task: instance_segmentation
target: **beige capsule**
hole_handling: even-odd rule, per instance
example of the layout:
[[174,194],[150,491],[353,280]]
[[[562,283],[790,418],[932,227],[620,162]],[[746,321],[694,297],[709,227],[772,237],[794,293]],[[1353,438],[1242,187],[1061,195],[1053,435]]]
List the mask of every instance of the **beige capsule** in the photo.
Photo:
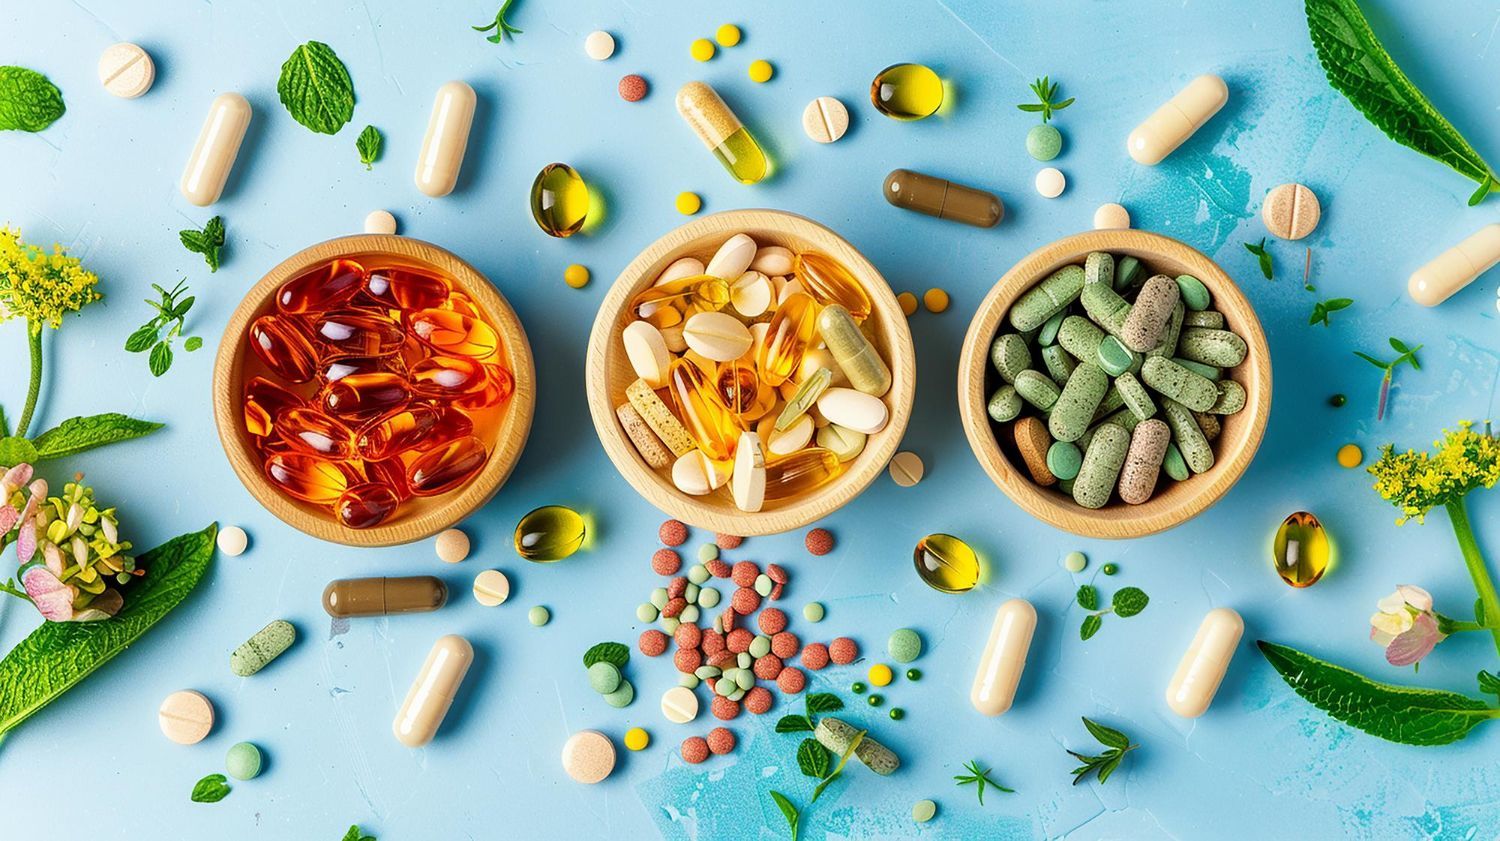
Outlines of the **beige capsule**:
[[471,644],[463,637],[456,635],[445,635],[437,640],[412,684],[393,722],[393,732],[398,741],[409,748],[423,747],[431,741],[446,715],[473,661],[474,653]]
[[222,94],[214,99],[183,173],[179,185],[180,192],[191,203],[199,207],[211,205],[219,199],[232,169],[252,115],[251,106],[242,95],[230,92]]
[[450,194],[456,185],[465,155],[477,99],[474,89],[463,81],[456,80],[445,83],[437,91],[416,167],[414,181],[419,190],[430,197],[441,197]]
[[1127,140],[1127,151],[1136,162],[1146,165],[1156,165],[1189,138],[1227,103],[1229,89],[1221,77],[1210,73],[1197,77],[1132,131]]
[[1500,262],[1500,223],[1489,223],[1478,231],[1416,270],[1409,278],[1408,292],[1415,301],[1425,306],[1432,307],[1442,303]]
[[1134,505],[1146,502],[1153,494],[1167,446],[1171,441],[1171,430],[1164,421],[1153,418],[1139,423],[1132,433],[1129,448],[1119,476],[1117,488],[1120,497],[1124,502]]
[[1206,615],[1172,678],[1166,691],[1166,703],[1178,715],[1189,718],[1199,717],[1207,711],[1223,680],[1244,630],[1243,620],[1237,612],[1227,607],[1212,609]]
[[1017,598],[1003,603],[997,610],[971,689],[970,703],[981,713],[988,716],[1000,715],[1011,708],[1024,668],[1037,621],[1037,614],[1030,602]]

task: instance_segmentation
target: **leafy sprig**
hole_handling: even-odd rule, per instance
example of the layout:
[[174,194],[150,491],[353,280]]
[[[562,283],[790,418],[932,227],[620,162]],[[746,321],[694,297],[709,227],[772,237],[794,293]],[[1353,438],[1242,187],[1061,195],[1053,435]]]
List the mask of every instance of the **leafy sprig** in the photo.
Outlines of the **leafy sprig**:
[[375,836],[365,834],[357,824],[353,824],[346,832],[341,841],[377,841]]
[[1076,594],[1076,600],[1080,607],[1092,612],[1084,618],[1080,630],[1080,638],[1086,641],[1096,634],[1102,626],[1102,617],[1110,613],[1127,618],[1138,614],[1143,611],[1149,602],[1149,596],[1139,588],[1135,587],[1122,588],[1113,595],[1110,606],[1101,610],[1097,589],[1091,585],[1081,585]]
[[1315,303],[1308,322],[1310,326],[1322,323],[1325,327],[1330,326],[1329,315],[1334,312],[1345,309],[1353,304],[1353,300],[1349,298],[1333,298],[1322,302]]
[[205,224],[202,230],[186,229],[179,231],[179,237],[182,244],[189,252],[202,254],[212,274],[220,267],[221,250],[225,244],[225,227],[221,216],[216,215]]
[[356,149],[359,155],[361,163],[365,165],[367,171],[372,170],[374,162],[379,158],[383,143],[383,137],[380,131],[372,125],[367,125],[356,138]]
[[964,767],[968,773],[955,775],[954,778],[958,786],[971,785],[976,785],[979,805],[983,806],[983,795],[987,786],[1005,793],[1014,793],[1014,790],[996,782],[990,777],[991,769],[979,765],[977,760],[971,760]]
[[1266,237],[1258,243],[1243,242],[1246,250],[1257,257],[1260,270],[1267,280],[1274,280],[1274,266],[1272,257],[1265,247]]
[[1066,751],[1083,764],[1071,772],[1074,776],[1073,784],[1078,785],[1093,772],[1101,784],[1106,782],[1110,775],[1120,766],[1126,753],[1140,746],[1131,743],[1129,737],[1119,731],[1083,717],[1082,720],[1089,733],[1107,749],[1097,755],[1087,755],[1070,750]]
[[867,734],[868,730],[859,730],[851,739],[849,745],[843,753],[837,765],[815,788],[809,803],[815,803],[826,789],[830,785],[840,777],[849,760],[853,756]]
[[[184,279],[169,291],[156,284],[151,287],[159,294],[159,300],[144,299],[146,303],[156,310],[156,315],[126,338],[125,349],[133,353],[149,351],[148,365],[153,376],[160,377],[169,369],[173,361],[172,342],[182,333],[186,315],[193,305],[196,297],[189,295],[182,297],[187,290]],[[200,336],[188,336],[184,343],[184,349],[191,352],[200,348],[204,342]]]
[[494,44],[500,44],[508,36],[512,37],[523,32],[506,21],[505,17],[515,0],[504,0],[493,21],[487,25],[470,27],[477,32],[488,32],[493,30],[493,34],[485,39]]
[[[1482,670],[1476,674],[1480,692],[1487,695],[1493,695],[1500,696],[1500,677],[1486,670]],[[1500,703],[1500,697],[1497,697],[1497,703]]]
[[1054,102],[1059,87],[1057,83],[1050,82],[1049,77],[1044,76],[1034,81],[1029,87],[1039,101],[1035,103],[1022,103],[1017,105],[1019,110],[1032,113],[1040,113],[1044,124],[1050,121],[1055,113],[1073,104],[1076,98],[1070,97],[1060,102]]
[[1358,350],[1352,353],[1383,371],[1378,405],[1377,420],[1383,420],[1395,369],[1403,363],[1409,363],[1414,370],[1420,370],[1420,364],[1416,354],[1424,345],[1411,347],[1393,336],[1387,340],[1391,346],[1399,355],[1388,363]]

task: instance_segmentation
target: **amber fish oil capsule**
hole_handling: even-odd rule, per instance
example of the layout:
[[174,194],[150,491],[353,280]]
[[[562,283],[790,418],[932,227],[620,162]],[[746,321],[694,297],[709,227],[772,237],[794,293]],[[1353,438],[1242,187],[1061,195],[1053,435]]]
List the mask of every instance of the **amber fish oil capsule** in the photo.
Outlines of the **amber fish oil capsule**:
[[1161,106],[1131,132],[1127,140],[1127,150],[1133,159],[1144,165],[1156,165],[1189,138],[1227,103],[1228,89],[1222,78],[1210,73],[1196,78],[1172,98]]
[[398,741],[409,748],[423,747],[431,741],[446,715],[474,657],[473,648],[467,640],[458,635],[446,635],[437,640],[412,684],[403,704],[393,722],[393,732]]
[[447,196],[455,187],[465,154],[476,103],[476,94],[468,84],[456,80],[445,83],[437,91],[415,172],[415,184],[422,192],[431,197]]
[[252,115],[252,110],[247,100],[239,93],[223,93],[213,101],[181,178],[179,188],[183,196],[195,206],[210,206],[219,199],[232,169]]
[[998,608],[971,690],[971,704],[982,714],[990,716],[1000,715],[1011,708],[1025,664],[1037,621],[1037,615],[1033,606],[1025,600],[1017,598],[1007,601]]
[[739,119],[712,87],[705,83],[696,81],[685,84],[679,91],[676,98],[677,111],[735,179],[744,184],[753,184],[763,179],[769,171],[769,164],[761,148]]
[[885,180],[883,190],[884,197],[891,205],[915,211],[941,219],[948,219],[979,227],[993,227],[1003,219],[1004,207],[1000,199],[991,193],[906,169],[898,169],[891,172]]
[[1224,677],[1244,630],[1244,624],[1240,615],[1232,609],[1220,607],[1208,612],[1183,657],[1166,691],[1166,703],[1178,715],[1189,718],[1196,718],[1206,712]]
[[941,106],[944,98],[943,82],[936,72],[924,65],[911,63],[901,63],[885,68],[872,81],[870,93],[872,103],[879,112],[894,119],[906,121],[923,119],[937,112]]
[[442,580],[434,576],[410,576],[406,577],[372,577],[335,580],[324,589],[322,601],[325,611],[332,617],[339,618],[425,612],[439,609],[446,603],[447,589]]

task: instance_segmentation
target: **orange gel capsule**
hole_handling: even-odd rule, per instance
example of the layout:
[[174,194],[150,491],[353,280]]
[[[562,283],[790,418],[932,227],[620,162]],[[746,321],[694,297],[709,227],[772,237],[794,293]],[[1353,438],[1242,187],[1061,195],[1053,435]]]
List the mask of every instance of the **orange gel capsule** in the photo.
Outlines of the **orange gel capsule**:
[[500,406],[510,398],[515,389],[513,376],[507,368],[497,365],[486,365],[487,384],[480,390],[451,399],[452,405],[462,409],[472,411]]
[[793,266],[793,273],[812,297],[821,305],[837,304],[846,308],[857,323],[865,319],[871,314],[871,301],[860,283],[840,262],[826,255],[814,252],[797,254]]
[[482,320],[456,311],[429,308],[410,313],[408,317],[408,326],[412,333],[426,345],[440,352],[482,359],[495,353],[499,346],[499,338],[495,330]]
[[379,373],[352,374],[329,384],[322,392],[322,405],[329,414],[345,420],[366,420],[403,408],[410,402],[411,393],[404,378],[395,373]]
[[779,386],[796,372],[806,349],[816,336],[818,305],[808,294],[794,293],[778,307],[770,322],[764,343],[761,347],[757,360],[757,366],[761,377],[768,385]]
[[437,399],[441,399],[473,394],[488,388],[489,378],[484,365],[470,358],[462,357],[433,356],[418,362],[412,366],[408,374],[408,381],[413,391],[420,396]]
[[475,437],[467,436],[422,453],[407,466],[407,479],[412,493],[417,496],[431,496],[441,494],[460,486],[477,474],[484,465],[488,456],[483,444]]
[[250,347],[270,370],[289,382],[302,383],[311,380],[316,375],[318,358],[313,346],[310,332],[299,317],[267,315],[259,318],[251,324],[248,333]]
[[380,460],[369,460],[362,463],[363,472],[370,482],[383,485],[391,489],[400,500],[404,501],[412,496],[407,480],[405,466],[400,458],[393,457]]
[[317,504],[332,505],[347,489],[350,477],[339,464],[319,457],[293,453],[278,453],[268,456],[263,468],[268,479],[285,493],[297,499]]
[[739,420],[726,404],[700,368],[688,360],[679,358],[670,363],[667,386],[675,413],[686,427],[701,450],[712,459],[722,461],[733,457],[740,435],[744,430]]
[[440,307],[447,299],[450,291],[450,285],[443,279],[409,269],[397,268],[371,269],[365,282],[365,290],[370,297],[388,307],[411,310]]
[[439,308],[451,310],[479,320],[484,320],[484,316],[472,299],[463,293],[454,291]]
[[289,444],[292,450],[335,460],[347,459],[353,452],[353,431],[342,422],[316,409],[298,407],[282,411],[276,418],[276,431],[280,438]]
[[768,501],[791,498],[811,491],[827,483],[842,473],[844,466],[832,451],[819,447],[809,447],[766,463],[766,483],[764,499]]
[[[645,290],[632,299],[630,311],[644,317],[653,316],[663,308],[675,309],[680,314],[690,311],[716,311],[722,309],[729,301],[729,282],[724,279],[708,275],[699,275],[680,278]],[[656,326],[671,326],[672,322]],[[647,307],[646,312],[642,312],[641,307]]]
[[347,309],[328,313],[318,319],[314,328],[318,341],[324,348],[341,355],[368,356],[388,356],[399,352],[405,340],[405,333],[399,324],[372,310]]
[[262,438],[273,434],[276,416],[284,410],[303,406],[303,401],[301,397],[269,380],[262,377],[253,377],[244,386],[243,407],[245,427],[252,435]]
[[760,379],[753,364],[742,360],[736,360],[719,365],[715,379],[715,383],[719,394],[730,411],[737,415],[742,423],[751,423],[766,415],[774,406],[777,398],[777,391]]
[[364,374],[385,372],[406,376],[407,368],[405,360],[399,353],[387,356],[339,356],[324,360],[318,377],[325,383],[336,381],[352,374]]
[[282,285],[276,296],[278,309],[283,313],[293,314],[322,312],[334,308],[348,300],[365,286],[365,271],[360,264],[352,260],[340,259],[296,277]]
[[365,483],[351,486],[340,496],[334,506],[335,515],[340,523],[350,528],[361,529],[370,528],[383,522],[399,507],[401,500],[396,491],[384,484]]
[[[473,430],[473,422],[460,411],[446,407],[437,407],[420,403],[374,421],[359,431],[355,444],[360,458],[371,460],[383,460],[415,448],[429,449],[457,438],[470,435]],[[371,476],[371,481],[378,481],[375,476]]]

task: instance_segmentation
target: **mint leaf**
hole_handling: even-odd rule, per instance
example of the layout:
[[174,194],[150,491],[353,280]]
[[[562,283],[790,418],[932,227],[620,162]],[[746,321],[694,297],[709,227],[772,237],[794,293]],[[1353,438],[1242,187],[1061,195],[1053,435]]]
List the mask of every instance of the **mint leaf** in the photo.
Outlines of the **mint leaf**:
[[127,648],[181,602],[205,575],[215,552],[216,523],[199,532],[179,536],[135,559],[137,568],[145,570],[144,577],[123,589],[125,605],[116,616],[106,621],[87,623],[43,623],[0,660],[0,734],[10,730]]
[[1112,599],[1112,607],[1116,615],[1122,617],[1129,617],[1138,614],[1144,610],[1149,601],[1149,597],[1141,589],[1134,587],[1126,587],[1116,592]]
[[1486,670],[1481,670],[1477,675],[1477,679],[1480,691],[1484,694],[1500,696],[1500,677]]
[[124,349],[133,353],[143,352],[149,349],[156,343],[159,333],[159,326],[154,321],[139,328],[128,337]]
[[191,336],[186,339],[184,345],[184,349],[189,352],[195,351],[201,348],[203,344],[203,339],[198,336]]
[[117,413],[107,413],[91,416],[69,418],[56,427],[40,434],[33,441],[37,450],[36,460],[54,459],[70,456],[112,443],[142,437],[162,428],[162,423],[139,420]]
[[211,803],[220,801],[230,793],[232,787],[227,784],[227,777],[222,774],[211,774],[199,780],[192,789],[191,798],[192,802]]
[[220,252],[225,243],[225,228],[221,216],[213,216],[201,231],[189,229],[179,231],[179,238],[183,246],[190,252],[202,254],[211,272],[216,272],[220,264]]
[[352,80],[345,66],[326,43],[310,41],[297,47],[282,67],[277,89],[280,100],[296,121],[314,132],[334,135],[352,119],[355,100]]
[[1092,585],[1082,585],[1077,589],[1076,599],[1079,606],[1087,610],[1098,610],[1098,592]]
[[773,790],[768,793],[782,814],[788,825],[790,836],[790,841],[797,841],[799,829],[799,811],[783,794]]
[[29,132],[41,132],[62,116],[66,109],[60,90],[41,73],[27,68],[16,66],[0,66],[0,130],[17,130]]
[[165,341],[160,341],[152,348],[148,362],[148,366],[153,376],[160,377],[170,368],[173,360],[173,354],[170,344]]
[[799,768],[804,775],[816,779],[821,779],[827,776],[831,760],[831,754],[827,748],[814,738],[806,738],[800,743],[797,753],[797,759]]
[[32,463],[38,460],[38,454],[37,449],[33,443],[25,438],[17,436],[0,438],[0,465],[13,466],[22,463]]
[[618,642],[601,642],[588,649],[583,656],[583,663],[586,669],[598,662],[607,662],[621,669],[627,665],[629,658],[629,648],[623,644]]
[[1080,639],[1086,641],[1096,634],[1102,625],[1102,620],[1100,616],[1096,614],[1091,614],[1085,617],[1080,628]]
[[1130,743],[1129,738],[1122,732],[1095,722],[1084,716],[1082,720],[1088,730],[1094,738],[1107,747],[1123,750],[1129,747]]
[[815,729],[809,717],[805,715],[789,714],[778,720],[775,726],[775,731],[779,733],[804,732],[810,732]]
[[1500,716],[1500,709],[1490,708],[1484,701],[1449,691],[1406,687],[1376,682],[1352,671],[1283,645],[1258,640],[1257,645],[1265,658],[1297,694],[1335,719],[1382,739],[1409,745],[1442,745],[1463,739],[1474,726]]
[[357,824],[350,826],[343,837],[342,841],[377,841],[376,836],[365,835]]
[[806,696],[806,707],[809,715],[837,711],[844,709],[844,704],[837,696],[830,693],[813,693]]
[[356,139],[356,149],[360,157],[361,162],[365,165],[367,170],[371,170],[373,164],[379,157],[383,143],[383,138],[380,132],[372,125],[367,125]]

